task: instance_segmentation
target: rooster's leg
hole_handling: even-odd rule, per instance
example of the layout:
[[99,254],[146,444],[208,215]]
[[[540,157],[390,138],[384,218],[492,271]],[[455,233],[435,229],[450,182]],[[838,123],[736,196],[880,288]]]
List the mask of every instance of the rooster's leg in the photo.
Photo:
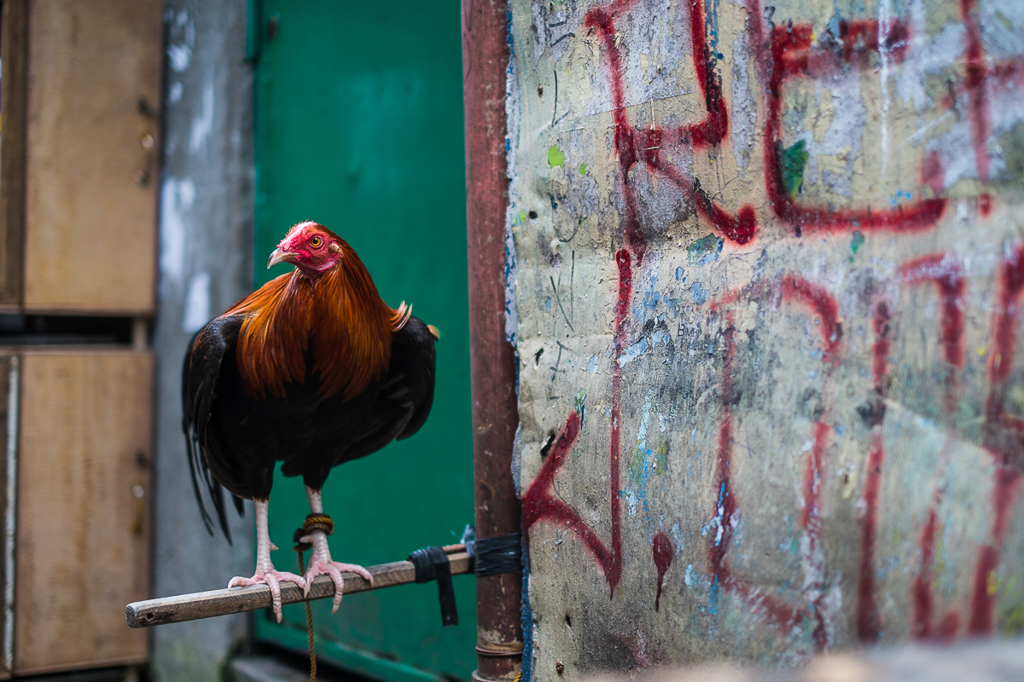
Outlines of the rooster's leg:
[[275,569],[271,560],[271,550],[276,548],[270,540],[268,524],[268,500],[255,500],[257,528],[257,551],[255,575],[251,578],[233,577],[227,587],[258,585],[256,584],[266,584],[270,587],[272,595],[273,609],[279,623],[282,619],[282,608],[280,586],[280,580],[292,581],[300,587],[305,588],[305,580],[300,576],[287,572],[280,572]]
[[[338,610],[343,596],[343,579],[341,573],[345,571],[357,573],[372,584],[372,575],[362,566],[337,562],[332,560],[328,546],[326,533],[322,530],[313,529],[301,541],[312,543],[313,548],[305,579],[305,591],[308,592],[315,577],[319,575],[329,575],[335,583],[335,592],[332,609],[332,614]],[[312,514],[323,514],[323,509],[320,491],[314,489],[307,485],[306,489]]]

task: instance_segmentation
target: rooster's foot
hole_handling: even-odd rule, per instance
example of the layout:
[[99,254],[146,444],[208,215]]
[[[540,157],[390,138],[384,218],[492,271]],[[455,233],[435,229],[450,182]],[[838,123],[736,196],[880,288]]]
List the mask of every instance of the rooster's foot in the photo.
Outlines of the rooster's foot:
[[302,577],[289,572],[278,571],[271,566],[268,570],[257,570],[256,574],[250,578],[239,576],[232,578],[228,584],[228,588],[239,586],[249,586],[265,584],[270,587],[274,612],[279,624],[282,620],[282,604],[280,586],[280,581],[284,580],[293,582],[301,588],[306,589],[306,582]]
[[335,592],[332,607],[332,614],[337,611],[342,600],[344,581],[341,572],[353,572],[363,577],[372,585],[373,577],[363,566],[332,561],[327,545],[325,534],[321,531],[314,531],[301,540],[313,544],[314,550],[309,562],[305,578],[305,593],[308,594],[314,579],[321,574],[330,576],[335,585]]

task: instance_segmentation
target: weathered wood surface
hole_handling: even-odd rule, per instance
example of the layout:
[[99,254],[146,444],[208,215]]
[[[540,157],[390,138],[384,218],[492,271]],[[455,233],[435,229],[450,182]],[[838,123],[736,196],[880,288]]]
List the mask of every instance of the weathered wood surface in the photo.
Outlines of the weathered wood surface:
[[[126,623],[133,629],[268,608],[272,605],[270,588],[266,584],[153,599],[128,604],[125,610]],[[359,575],[347,572],[343,573],[345,595],[415,582],[415,568],[409,560],[367,567],[374,579],[372,585]],[[282,604],[288,604],[334,597],[334,582],[327,576],[317,576],[307,597],[295,583],[281,582]],[[452,575],[469,573],[469,555],[463,550],[449,554]]]
[[0,306],[5,310],[16,310],[21,304],[23,280],[25,200],[25,174],[27,98],[28,6],[29,0],[9,0],[2,3],[2,20],[0,24],[0,83],[2,90],[0,101],[0,122],[2,126],[0,153]]
[[0,353],[0,428],[4,433],[3,443],[4,463],[0,468],[0,521],[4,530],[4,537],[0,554],[0,574],[3,580],[0,602],[0,679],[10,679],[13,670],[14,594],[13,588],[15,575],[14,554],[14,538],[7,534],[14,527],[17,474],[16,469],[16,459],[9,456],[16,451],[18,438],[18,394],[20,383],[20,360],[7,348]]
[[24,304],[29,311],[104,312],[115,314],[147,314],[153,311],[155,291],[156,235],[163,29],[162,3],[152,0],[34,0],[30,3],[28,76],[27,185]]
[[511,0],[509,100],[509,325],[519,354],[520,486],[530,556],[529,596],[534,626],[526,636],[534,681],[576,680],[591,672],[724,659],[792,664],[820,652],[902,640],[992,636],[1024,631],[1024,343],[1020,343],[1024,289],[1024,3],[995,0],[917,0],[867,3],[794,0],[606,0],[559,3]]
[[121,605],[149,594],[153,353],[114,349],[25,350],[21,355],[20,424],[16,537],[14,673],[26,674],[94,666],[142,663],[148,656],[148,638],[142,633],[126,631],[119,616]]

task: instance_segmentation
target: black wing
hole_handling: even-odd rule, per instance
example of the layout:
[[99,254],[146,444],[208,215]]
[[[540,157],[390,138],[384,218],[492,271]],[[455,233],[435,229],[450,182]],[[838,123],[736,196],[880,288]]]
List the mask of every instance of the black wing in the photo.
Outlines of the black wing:
[[405,326],[393,336],[391,359],[386,377],[374,404],[368,415],[366,424],[339,462],[359,458],[379,450],[392,440],[408,438],[417,432],[427,419],[432,405],[435,382],[435,339],[426,325],[416,317],[410,317]]
[[[226,355],[233,355],[244,316],[233,316],[213,320],[194,336],[185,355],[182,384],[183,429],[186,437],[189,465],[195,495],[207,530],[213,534],[213,524],[204,504],[200,488],[200,480],[205,484],[225,536],[231,543],[231,537],[226,518],[222,487],[211,471],[210,463],[214,462],[220,477],[238,475],[228,463],[230,459],[224,445],[220,429],[213,416],[213,407],[222,361]],[[244,509],[241,499],[233,495],[236,508],[241,516]]]

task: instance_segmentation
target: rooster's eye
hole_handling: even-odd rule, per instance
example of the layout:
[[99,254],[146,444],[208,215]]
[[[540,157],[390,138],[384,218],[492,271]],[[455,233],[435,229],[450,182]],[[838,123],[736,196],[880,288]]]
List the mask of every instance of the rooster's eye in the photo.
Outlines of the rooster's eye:
[[320,248],[323,243],[323,239],[319,236],[314,236],[310,241],[310,245],[314,248]]

